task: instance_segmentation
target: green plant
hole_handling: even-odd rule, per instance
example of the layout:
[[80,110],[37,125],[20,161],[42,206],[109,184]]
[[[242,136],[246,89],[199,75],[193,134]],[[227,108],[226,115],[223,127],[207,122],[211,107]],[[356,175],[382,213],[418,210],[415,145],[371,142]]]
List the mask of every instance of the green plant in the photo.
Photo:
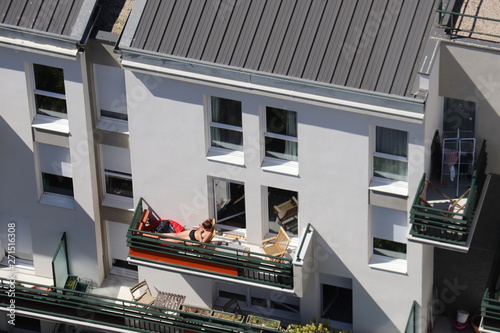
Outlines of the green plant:
[[331,328],[329,322],[318,322],[312,321],[311,323],[304,325],[296,324],[292,324],[287,327],[286,332],[293,333],[352,333],[351,331],[345,330],[339,330]]

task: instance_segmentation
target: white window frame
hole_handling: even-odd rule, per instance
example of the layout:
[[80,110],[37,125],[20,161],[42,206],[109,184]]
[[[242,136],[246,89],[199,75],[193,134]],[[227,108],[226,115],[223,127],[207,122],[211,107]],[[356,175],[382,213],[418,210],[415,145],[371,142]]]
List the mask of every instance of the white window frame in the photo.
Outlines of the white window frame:
[[[370,165],[370,175],[371,179],[369,189],[380,192],[393,194],[404,197],[408,196],[408,188],[409,166],[408,160],[409,152],[409,145],[408,140],[409,136],[409,132],[395,128],[384,126],[373,126],[370,136],[372,138],[371,142],[372,150]],[[376,135],[377,127],[386,128],[395,130],[405,132],[407,136],[407,140],[406,144],[407,148],[407,157],[398,156],[379,152],[376,151],[377,142],[376,141],[377,137]],[[375,176],[375,157],[406,163],[407,173],[406,180],[397,180]]]
[[[131,198],[111,193],[107,193],[106,180],[106,176],[111,176],[126,179],[132,181],[133,179],[131,172],[130,161],[130,155],[126,156],[120,156],[125,152],[126,148],[111,146],[102,144],[100,147],[101,165],[101,172],[102,176],[101,179],[103,200],[102,205],[127,210],[134,210],[134,204],[133,197]],[[110,157],[105,156],[105,150],[112,149],[109,151],[114,157],[108,156]],[[111,164],[106,162],[107,157],[114,161],[118,161],[118,163],[113,163]],[[124,160],[120,163],[121,159],[128,159],[128,161]]]
[[243,123],[241,127],[212,121],[212,98],[226,99],[230,100],[239,101],[241,104],[242,123],[243,121],[243,102],[232,98],[221,97],[221,96],[206,95],[204,99],[204,103],[206,111],[207,123],[207,143],[208,149],[207,157],[209,160],[228,163],[238,165],[244,165],[244,141],[240,150],[233,149],[229,148],[217,147],[212,146],[212,138],[211,129],[216,128],[238,132],[243,136]]
[[[267,149],[266,146],[266,138],[272,138],[280,140],[294,142],[298,144],[298,124],[299,124],[297,111],[289,110],[277,107],[266,105],[268,106],[261,106],[260,114],[263,137],[261,146],[263,158],[262,170],[298,176],[299,170],[298,153],[297,156],[297,161],[280,158],[276,157],[266,156]],[[296,127],[297,135],[296,137],[270,132],[267,131],[267,107],[279,109],[290,112],[295,112],[297,116],[296,119]]]
[[[34,147],[37,158],[36,167],[38,178],[39,203],[64,208],[71,209],[75,209],[75,200],[74,196],[69,196],[61,194],[49,192],[44,192],[43,181],[43,173],[59,176],[64,176],[64,177],[73,179],[72,174],[71,165],[63,169],[67,171],[63,171],[61,167],[61,172],[46,170],[46,166],[42,165],[42,158],[40,154],[41,152],[39,145],[44,143],[35,143]],[[60,147],[68,150],[69,155],[69,148],[64,147]],[[73,184],[73,193],[74,191],[74,182]],[[48,144],[44,145],[52,146]]]
[[[47,115],[39,114],[36,102],[36,95],[44,96],[63,99],[66,101],[66,106],[68,111],[68,105],[66,95],[46,91],[37,89],[36,88],[34,65],[41,65],[49,67],[60,68],[51,65],[39,63],[30,63],[26,62],[25,67],[26,79],[28,83],[28,90],[29,92],[28,97],[31,102],[32,108],[32,115],[33,119],[32,123],[32,127],[39,129],[52,131],[67,134],[69,133],[68,120],[68,112],[65,117],[56,117]],[[64,77],[64,70],[62,67],[63,73]]]
[[[96,104],[97,115],[98,121],[96,127],[102,130],[127,134],[129,133],[128,120],[128,112],[119,112],[120,106],[127,109],[127,104],[124,77],[116,77],[114,70],[119,71],[123,69],[104,65],[94,64],[93,68],[94,78],[94,87]],[[118,81],[119,85],[123,83],[123,91],[120,91],[116,86],[111,92],[107,90],[106,83],[106,82],[110,76],[112,80]],[[123,115],[127,116],[127,120],[106,116],[101,113],[104,111]],[[107,94],[111,93],[113,102],[109,102],[109,99],[105,99],[103,103],[101,97],[101,92]],[[100,104],[109,104],[104,106]],[[102,88],[100,84],[104,86]]]

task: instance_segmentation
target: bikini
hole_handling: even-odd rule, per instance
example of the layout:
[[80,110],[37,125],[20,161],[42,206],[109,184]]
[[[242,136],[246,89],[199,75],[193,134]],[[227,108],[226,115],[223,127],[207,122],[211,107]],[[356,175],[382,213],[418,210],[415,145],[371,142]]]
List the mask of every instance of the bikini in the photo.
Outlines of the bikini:
[[195,234],[196,230],[191,230],[189,234],[190,239],[194,241],[197,241],[196,236],[195,238]]

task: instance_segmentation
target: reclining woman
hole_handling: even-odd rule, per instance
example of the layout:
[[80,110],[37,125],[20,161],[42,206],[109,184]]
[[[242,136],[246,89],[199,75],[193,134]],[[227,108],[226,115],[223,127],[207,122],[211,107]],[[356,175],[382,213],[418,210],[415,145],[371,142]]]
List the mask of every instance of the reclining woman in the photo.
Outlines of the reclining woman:
[[[208,219],[204,221],[199,227],[195,229],[187,229],[180,232],[174,233],[156,233],[161,238],[167,238],[162,236],[174,237],[205,243],[209,243],[213,237],[215,224],[213,219]],[[170,238],[166,241],[177,243],[185,243],[185,241],[180,239],[174,239]]]

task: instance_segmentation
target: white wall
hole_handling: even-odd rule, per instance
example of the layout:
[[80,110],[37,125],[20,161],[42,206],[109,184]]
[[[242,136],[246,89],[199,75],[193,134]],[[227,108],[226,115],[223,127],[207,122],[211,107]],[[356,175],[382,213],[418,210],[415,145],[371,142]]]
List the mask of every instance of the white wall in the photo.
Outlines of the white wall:
[[[337,276],[353,279],[354,311],[354,331],[358,333],[404,331],[413,300],[422,301],[422,245],[408,244],[408,274],[402,274],[372,269],[368,265],[371,254],[371,237],[369,225],[368,187],[371,177],[371,155],[370,134],[376,125],[408,131],[409,156],[423,156],[423,125],[310,105],[296,100],[285,100],[246,92],[226,90],[207,85],[201,85],[129,72],[125,74],[129,111],[130,144],[135,198],[143,197],[163,217],[173,219],[188,226],[198,224],[210,214],[207,190],[209,177],[220,177],[244,183],[247,209],[247,238],[256,243],[260,242],[266,229],[261,212],[266,209],[262,194],[262,186],[270,186],[298,192],[300,205],[299,215],[300,229],[311,223],[317,230],[315,249],[317,264],[312,268],[317,274]],[[241,166],[207,160],[204,97],[210,95],[242,101],[245,163]],[[261,169],[261,120],[258,112],[264,105],[298,111],[299,176],[269,172]],[[302,303],[304,322],[319,316],[320,280],[312,279]],[[409,206],[424,169],[424,158],[416,158],[409,163]],[[150,279],[158,279],[158,275],[181,278],[179,275],[140,268],[140,274]],[[201,282],[191,286],[193,291],[185,290],[189,297],[194,297],[200,289]]]
[[[87,98],[83,87],[82,66],[79,59],[75,60],[57,58],[0,48],[0,57],[2,65],[0,69],[0,98],[2,102],[0,108],[0,178],[2,189],[0,193],[0,216],[8,216],[9,220],[27,221],[30,225],[33,245],[35,274],[51,278],[51,260],[63,232],[67,232],[68,249],[71,273],[90,278],[100,283],[103,275],[99,270],[101,258],[99,242],[96,242],[96,232],[100,227],[93,222],[99,220],[96,208],[95,169],[93,154],[93,142]],[[33,135],[31,125],[35,112],[31,104],[32,94],[28,81],[32,79],[24,70],[33,63],[37,63],[64,69],[66,96],[68,109],[69,137],[75,204],[75,209],[62,208],[38,203],[41,194],[38,186],[40,179],[35,164]],[[3,227],[0,236],[7,232]],[[1,221],[0,226],[7,221]]]

